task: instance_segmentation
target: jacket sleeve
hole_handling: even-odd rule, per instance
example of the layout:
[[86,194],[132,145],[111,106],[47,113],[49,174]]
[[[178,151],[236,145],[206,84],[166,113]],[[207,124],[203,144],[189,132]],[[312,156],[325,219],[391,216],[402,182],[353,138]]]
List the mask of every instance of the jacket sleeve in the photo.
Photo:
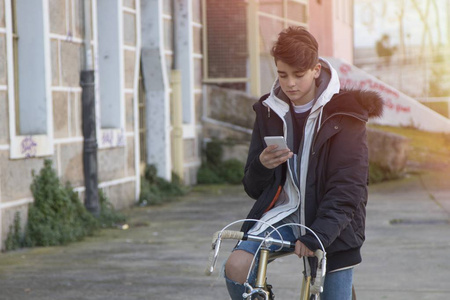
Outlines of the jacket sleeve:
[[[351,222],[360,206],[366,204],[367,200],[368,153],[365,122],[351,118],[341,118],[341,125],[342,130],[335,134],[330,140],[328,156],[324,164],[325,184],[321,187],[323,190],[319,202],[315,219],[311,225],[311,229],[318,235],[324,246],[326,248],[336,240]],[[299,238],[306,246],[312,250],[320,249],[319,244],[315,238],[310,232]],[[353,228],[348,228],[345,234],[354,234]]]
[[265,146],[260,130],[258,115],[255,120],[249,151],[246,164],[244,171],[243,185],[246,192],[251,198],[256,199],[261,195],[264,190],[274,179],[274,169],[269,169],[263,166],[259,159],[260,154],[264,150]]

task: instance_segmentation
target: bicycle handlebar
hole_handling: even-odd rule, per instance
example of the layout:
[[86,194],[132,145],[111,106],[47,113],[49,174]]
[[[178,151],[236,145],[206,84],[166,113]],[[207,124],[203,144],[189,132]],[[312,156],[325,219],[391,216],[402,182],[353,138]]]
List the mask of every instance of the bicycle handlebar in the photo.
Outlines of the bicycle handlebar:
[[[243,240],[247,240],[259,242],[265,242],[270,245],[274,244],[281,247],[295,249],[295,242],[286,241],[278,239],[275,239],[269,236],[267,237],[263,237],[245,234],[239,231],[224,230],[222,231],[217,231],[213,236],[212,242],[212,246],[208,262],[208,266],[206,270],[205,269],[205,274],[209,276],[214,270],[215,265],[217,260],[222,240],[226,239]],[[318,258],[319,262],[324,261],[324,255],[323,251],[319,249],[314,252],[314,255]]]
[[208,266],[206,270],[205,271],[205,275],[209,276],[210,275],[211,275],[214,270],[215,265],[217,260],[220,248],[221,240],[224,239],[229,239],[242,240],[244,236],[244,233],[239,231],[224,230],[222,231],[217,231],[213,236],[212,243],[212,247],[209,258],[208,262]]
[[[239,231],[225,230],[226,226],[224,229],[215,233],[212,240],[212,247],[209,258],[207,267],[205,271],[205,275],[210,276],[214,270],[220,249],[222,239],[246,240],[264,243],[266,247],[273,245],[281,246],[279,248],[288,248],[295,249],[295,241],[293,242],[275,239],[270,236],[263,237],[245,234]],[[323,290],[323,284],[326,272],[326,256],[325,249],[316,234],[312,230],[305,226],[298,224],[285,224],[288,225],[292,225],[301,226],[312,232],[319,242],[322,247],[314,252],[314,256],[318,258],[318,263],[316,275],[311,283],[309,292],[317,297]],[[238,222],[239,221],[229,224],[227,227]],[[275,227],[273,231],[276,231]]]

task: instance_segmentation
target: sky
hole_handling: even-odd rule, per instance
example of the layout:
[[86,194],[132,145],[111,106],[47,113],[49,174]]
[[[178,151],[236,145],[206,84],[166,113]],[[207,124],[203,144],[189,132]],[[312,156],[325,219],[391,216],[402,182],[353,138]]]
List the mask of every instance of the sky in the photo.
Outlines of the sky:
[[[413,45],[420,45],[422,40],[423,26],[419,14],[413,5],[413,0],[355,0],[354,17],[354,28],[355,48],[369,47],[373,47],[378,39],[385,33],[389,34],[391,45],[399,45],[399,18],[400,6],[403,1],[405,10],[403,22],[404,26],[405,35],[409,34],[409,37],[404,39],[406,46]],[[450,0],[416,0],[423,14],[426,10],[426,3],[429,1],[435,1],[438,11],[432,6],[430,6],[428,21],[429,26],[432,33],[434,45],[438,42],[440,32],[442,44],[450,44],[449,35]],[[438,18],[440,21],[440,26],[435,25]]]

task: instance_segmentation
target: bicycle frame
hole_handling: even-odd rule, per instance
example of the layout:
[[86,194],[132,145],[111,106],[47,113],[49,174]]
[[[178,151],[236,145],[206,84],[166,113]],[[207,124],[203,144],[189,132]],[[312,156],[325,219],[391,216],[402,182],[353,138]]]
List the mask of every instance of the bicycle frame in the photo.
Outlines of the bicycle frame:
[[[271,254],[269,248],[272,245],[280,246],[280,248],[295,248],[295,243],[272,238],[270,235],[263,237],[249,235],[242,232],[225,230],[226,227],[221,231],[216,232],[213,237],[209,268],[204,273],[209,276],[213,271],[219,252],[222,239],[248,240],[261,242],[259,252],[259,264],[254,288],[247,281],[244,285],[248,291],[243,294],[243,299],[250,299],[254,295],[260,295],[266,300],[270,300],[274,297],[270,286],[268,286],[266,281],[267,267]],[[303,277],[300,300],[310,300],[319,299],[319,296],[323,289],[323,283],[325,275],[326,265],[326,254],[322,245],[322,250],[318,249],[315,253],[319,263],[315,279],[306,274]],[[295,225],[304,226],[299,224],[292,224]],[[317,235],[315,235],[318,240]]]

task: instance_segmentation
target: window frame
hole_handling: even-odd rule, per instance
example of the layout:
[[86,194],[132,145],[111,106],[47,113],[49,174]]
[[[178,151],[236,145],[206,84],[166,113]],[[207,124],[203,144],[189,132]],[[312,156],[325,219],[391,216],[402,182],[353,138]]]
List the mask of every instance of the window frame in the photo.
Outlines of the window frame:
[[42,35],[43,39],[42,43],[44,56],[44,95],[45,99],[46,127],[46,133],[40,134],[20,134],[19,129],[20,111],[19,107],[20,95],[17,95],[18,88],[18,83],[20,79],[20,74],[18,68],[18,59],[17,44],[13,41],[16,39],[15,34],[16,22],[14,12],[16,4],[14,0],[5,0],[6,44],[6,53],[8,62],[14,62],[7,65],[7,76],[8,80],[7,87],[9,112],[10,150],[10,159],[20,159],[32,157],[39,157],[50,156],[54,154],[53,125],[53,112],[51,86],[51,53],[49,31],[49,12],[48,1],[41,0],[43,30]]
[[99,27],[98,4],[99,0],[92,0],[93,34],[94,45],[93,43],[95,62],[94,66],[95,70],[95,88],[97,123],[97,132],[98,148],[103,149],[117,147],[122,147],[126,146],[125,111],[125,96],[124,59],[123,23],[123,8],[121,0],[115,0],[117,5],[117,13],[116,17],[117,21],[117,32],[118,74],[115,75],[119,77],[118,97],[119,111],[119,127],[106,128],[102,126],[101,115],[101,104],[102,100],[100,94],[100,81],[101,75],[99,65]]

